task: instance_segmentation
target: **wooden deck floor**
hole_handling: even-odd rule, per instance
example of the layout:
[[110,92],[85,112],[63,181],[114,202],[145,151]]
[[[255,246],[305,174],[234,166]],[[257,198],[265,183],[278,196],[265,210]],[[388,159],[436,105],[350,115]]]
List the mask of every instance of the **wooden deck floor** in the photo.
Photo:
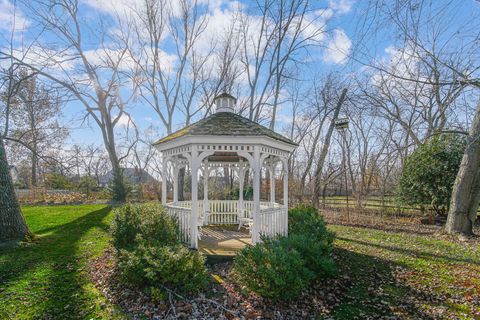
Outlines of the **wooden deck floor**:
[[228,227],[224,227],[210,226],[202,228],[201,238],[199,241],[199,251],[207,255],[234,256],[236,252],[242,249],[247,245],[252,245],[251,237],[248,231],[244,230],[237,231],[236,226]]

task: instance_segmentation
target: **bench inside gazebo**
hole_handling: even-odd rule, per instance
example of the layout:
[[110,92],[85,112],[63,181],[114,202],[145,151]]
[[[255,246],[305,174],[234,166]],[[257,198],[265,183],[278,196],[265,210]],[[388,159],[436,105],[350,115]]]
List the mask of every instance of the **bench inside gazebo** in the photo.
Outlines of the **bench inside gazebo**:
[[[175,217],[179,223],[183,240],[193,248],[199,248],[199,242],[214,247],[228,247],[228,242],[232,248],[248,244],[249,238],[253,244],[261,240],[262,235],[273,237],[288,234],[288,157],[297,145],[289,139],[257,123],[239,115],[234,112],[236,99],[225,93],[214,98],[217,112],[158,141],[154,145],[162,153],[162,202],[169,214]],[[212,173],[217,173],[225,168],[233,174],[238,184],[238,200],[221,200],[209,199],[209,183]],[[190,178],[191,200],[178,201],[179,171],[183,168],[188,169]],[[262,173],[262,169],[268,173],[270,187],[268,201],[261,201],[260,193]],[[282,174],[283,186],[282,199],[278,203],[275,184],[278,174]],[[167,199],[167,179],[169,175],[173,181],[173,199]],[[245,182],[252,186],[253,196],[251,200],[244,199]],[[230,225],[224,233],[221,228],[208,228],[208,226],[225,226]],[[199,199],[199,183],[204,195]]]

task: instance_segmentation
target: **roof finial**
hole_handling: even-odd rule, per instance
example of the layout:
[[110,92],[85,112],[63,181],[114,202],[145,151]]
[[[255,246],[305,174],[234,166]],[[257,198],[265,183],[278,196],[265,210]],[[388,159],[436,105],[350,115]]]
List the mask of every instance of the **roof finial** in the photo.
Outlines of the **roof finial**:
[[236,102],[236,98],[229,94],[225,92],[214,98],[214,102],[216,106],[216,111],[217,113],[222,112],[229,112],[233,113]]

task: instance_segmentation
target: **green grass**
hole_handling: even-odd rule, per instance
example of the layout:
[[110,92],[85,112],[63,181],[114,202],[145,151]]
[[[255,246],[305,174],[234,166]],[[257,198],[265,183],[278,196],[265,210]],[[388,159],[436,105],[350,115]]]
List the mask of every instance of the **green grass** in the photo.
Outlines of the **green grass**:
[[[406,318],[414,318],[421,312],[431,313],[436,308],[445,308],[449,314],[462,319],[475,319],[475,313],[480,312],[479,306],[474,306],[468,302],[469,297],[480,295],[480,250],[477,246],[458,243],[429,236],[401,233],[395,233],[372,229],[332,225],[328,227],[336,233],[335,252],[341,262],[342,273],[350,275],[353,279],[353,286],[335,311],[335,319],[350,319],[359,314],[368,315],[391,314],[395,308],[405,302],[406,297],[420,302],[411,313],[401,313]],[[397,266],[402,268],[405,278],[400,283],[392,274]],[[390,311],[382,310],[376,307],[384,303],[388,304]],[[375,292],[382,292],[381,297],[370,292],[373,287]]]
[[112,216],[110,207],[103,205],[83,205],[79,206],[58,206],[24,207],[23,211],[31,231],[37,235],[36,241],[13,248],[0,248],[0,319],[30,319],[34,318],[55,319],[75,318],[82,319],[110,319],[120,317],[118,310],[111,306],[88,279],[88,261],[101,254],[108,244],[109,238],[108,230]]

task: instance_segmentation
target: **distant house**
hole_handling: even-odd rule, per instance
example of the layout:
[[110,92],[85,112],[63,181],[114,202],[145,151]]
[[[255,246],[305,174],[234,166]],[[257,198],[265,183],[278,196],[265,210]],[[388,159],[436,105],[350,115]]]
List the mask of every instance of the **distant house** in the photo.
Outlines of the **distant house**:
[[[156,179],[152,177],[149,173],[142,169],[132,168],[123,168],[123,173],[124,179],[127,183],[132,184],[142,184],[156,181]],[[103,176],[99,178],[99,183],[101,187],[107,186],[109,184],[113,181],[113,172],[112,170]]]
[[18,182],[19,182],[19,177],[17,168],[15,166],[11,165],[10,167],[9,165],[10,174],[12,178],[14,184]]

